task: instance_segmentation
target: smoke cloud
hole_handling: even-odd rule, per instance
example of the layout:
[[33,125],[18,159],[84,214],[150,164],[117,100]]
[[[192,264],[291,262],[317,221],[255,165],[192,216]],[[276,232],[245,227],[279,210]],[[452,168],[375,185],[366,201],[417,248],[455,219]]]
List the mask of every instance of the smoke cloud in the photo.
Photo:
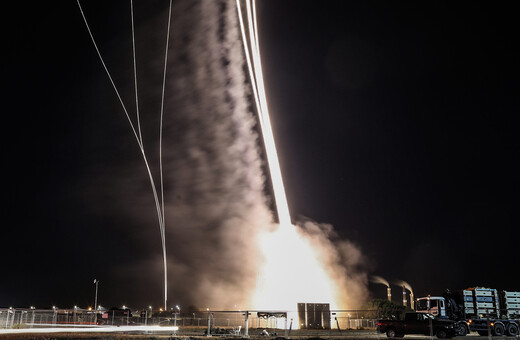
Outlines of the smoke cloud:
[[400,286],[402,287],[404,286],[409,292],[413,294],[413,290],[410,284],[405,281],[396,281],[395,284]]
[[386,287],[390,287],[390,285],[387,280],[379,276],[374,275],[371,277],[371,281],[374,283],[385,285]]
[[[252,308],[258,275],[263,262],[259,238],[277,229],[266,187],[268,186],[262,148],[249,79],[247,74],[235,0],[204,1],[182,0],[174,2],[164,120],[163,147],[165,198],[166,241],[168,260],[169,301],[176,304],[225,309],[238,306]],[[367,280],[363,267],[365,260],[359,248],[351,242],[339,239],[332,226],[305,220],[297,224],[298,233],[315,249],[319,261],[338,288],[337,304],[342,308],[355,308],[367,294],[366,286]],[[138,277],[159,296],[162,275],[158,226],[144,223],[147,228],[138,230],[136,238],[149,244],[157,245],[157,249],[139,264],[131,263],[119,271],[124,278]],[[141,208],[130,212],[136,226],[144,220],[143,211],[154,212],[149,187],[141,170],[139,187],[132,186],[135,176],[129,175],[119,183],[127,193],[132,188],[133,205]],[[154,68],[161,69],[160,63],[155,61]]]
[[[229,307],[237,304],[248,305],[255,286],[255,279],[262,260],[257,237],[274,229],[273,219],[265,193],[266,180],[257,126],[241,42],[238,19],[234,0],[224,1],[178,1],[175,7],[172,55],[170,67],[173,86],[168,104],[171,109],[167,133],[169,148],[165,155],[168,166],[167,242],[170,247],[170,261],[176,272],[186,273],[182,279],[172,281],[172,289],[196,304],[204,303],[212,306]],[[358,247],[347,241],[333,240],[337,237],[330,225],[321,225],[308,220],[302,223],[300,231],[319,252],[324,265],[345,293],[341,300],[352,303],[366,294],[365,287],[366,278],[359,267],[364,261]]]

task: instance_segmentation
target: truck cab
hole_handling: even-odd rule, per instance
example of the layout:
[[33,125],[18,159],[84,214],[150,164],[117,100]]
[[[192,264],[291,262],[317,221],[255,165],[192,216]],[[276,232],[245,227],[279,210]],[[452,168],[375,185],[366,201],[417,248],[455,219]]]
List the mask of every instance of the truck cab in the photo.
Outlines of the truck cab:
[[520,292],[499,291],[495,289],[477,287],[456,291],[451,291],[447,290],[441,297],[434,297],[430,296],[417,299],[417,304],[416,311],[420,313],[430,313],[441,319],[448,319],[456,321],[457,335],[465,335],[472,331],[478,332],[479,335],[507,336],[517,336],[519,333],[519,321],[517,317],[520,315]]
[[417,299],[416,307],[416,311],[420,313],[428,313],[433,315],[439,318],[448,318],[446,310],[446,302],[444,297],[431,297],[430,296],[426,297]]

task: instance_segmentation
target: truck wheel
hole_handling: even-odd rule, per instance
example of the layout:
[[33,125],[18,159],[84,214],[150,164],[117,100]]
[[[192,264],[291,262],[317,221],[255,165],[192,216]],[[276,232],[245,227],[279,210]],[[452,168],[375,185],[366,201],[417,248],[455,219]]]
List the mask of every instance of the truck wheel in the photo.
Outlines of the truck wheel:
[[386,333],[387,337],[392,338],[396,337],[396,333],[395,329],[391,328],[389,329],[387,329]]
[[514,323],[509,323],[506,328],[506,332],[508,336],[517,336],[519,333],[519,327]]
[[503,336],[505,332],[505,328],[503,324],[501,323],[496,323],[493,328],[493,332],[492,330],[493,335],[498,336]]
[[441,329],[442,330],[438,330],[436,334],[437,338],[442,339],[446,338],[447,336],[447,332],[445,330]]
[[465,324],[465,323],[460,322],[462,323],[457,324],[456,327],[456,332],[458,336],[465,336],[469,333],[468,328]]

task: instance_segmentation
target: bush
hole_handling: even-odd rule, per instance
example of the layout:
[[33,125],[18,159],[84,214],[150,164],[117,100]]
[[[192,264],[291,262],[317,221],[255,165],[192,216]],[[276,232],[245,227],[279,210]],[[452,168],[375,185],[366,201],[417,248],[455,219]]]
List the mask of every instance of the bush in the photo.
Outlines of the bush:
[[402,305],[393,302],[386,299],[376,299],[371,302],[373,309],[378,309],[378,319],[401,319],[404,312],[409,309]]

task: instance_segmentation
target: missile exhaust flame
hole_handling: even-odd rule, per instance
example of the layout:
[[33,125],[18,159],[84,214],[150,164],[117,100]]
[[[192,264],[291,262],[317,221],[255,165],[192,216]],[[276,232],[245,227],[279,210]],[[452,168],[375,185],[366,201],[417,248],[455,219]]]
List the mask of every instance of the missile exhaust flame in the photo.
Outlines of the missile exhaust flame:
[[[168,244],[173,246],[168,253],[169,281],[173,283],[169,296],[183,297],[182,303],[228,309],[235,304],[254,309],[294,311],[299,303],[330,303],[331,309],[358,308],[366,294],[366,275],[363,271],[364,258],[357,246],[346,240],[340,240],[331,226],[307,220],[292,224],[269,114],[262,72],[255,4],[252,0],[234,0],[206,1],[179,0],[177,6],[176,29],[172,29],[172,57],[168,63],[172,76],[172,92],[165,96],[169,107],[176,108],[167,114],[165,134],[167,145],[172,145],[167,154],[166,183],[175,190],[165,207],[162,192],[162,163],[160,191],[154,192],[163,249],[163,264],[166,264],[165,213],[169,221]],[[261,130],[276,206],[274,214],[266,204],[263,159],[258,141],[257,123]],[[142,279],[142,267],[149,271],[151,264],[157,273],[164,272],[165,300],[166,305],[166,267],[160,268],[156,257],[151,257],[120,272],[126,275],[133,274]],[[121,100],[123,107],[144,158],[145,154],[139,131],[135,128]],[[256,110],[250,110],[252,96]],[[160,136],[159,155],[163,148]],[[145,160],[152,184],[151,172]],[[131,216],[139,215],[133,210]]]
[[271,178],[279,224],[274,231],[268,232],[261,236],[259,241],[264,261],[257,278],[257,286],[253,302],[256,308],[294,309],[298,302],[325,302],[335,306],[338,288],[320,260],[320,254],[292,223],[289,210],[271,124],[265,90],[261,63],[256,14],[256,8],[254,0],[246,0],[247,28],[246,32],[240,1],[236,1],[245,53],[265,148]]

